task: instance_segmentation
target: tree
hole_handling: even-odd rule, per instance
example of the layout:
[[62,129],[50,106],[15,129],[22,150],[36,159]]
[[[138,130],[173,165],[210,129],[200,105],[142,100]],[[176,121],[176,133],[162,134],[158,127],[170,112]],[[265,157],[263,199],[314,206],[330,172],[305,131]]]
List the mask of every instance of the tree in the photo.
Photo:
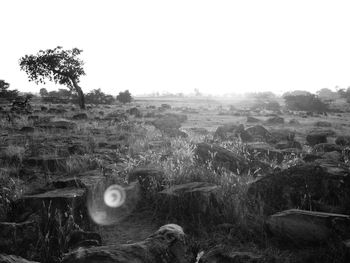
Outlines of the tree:
[[284,96],[285,101],[287,108],[291,110],[304,111],[315,111],[324,112],[329,110],[328,105],[320,100],[316,95],[310,93],[307,95],[296,95],[294,96],[290,95]]
[[327,88],[323,88],[323,89],[317,91],[316,93],[320,99],[327,101],[332,101],[338,99],[340,97],[339,93],[338,93]]
[[0,98],[3,98],[9,101],[11,101],[16,98],[18,97],[18,93],[20,93],[16,90],[8,90],[8,89],[10,86],[11,85],[3,80],[0,80]]
[[350,103],[350,87],[345,90],[346,89],[340,89],[336,92],[338,93],[340,97],[345,99],[347,103]]
[[26,55],[20,59],[20,64],[21,70],[24,70],[27,74],[30,81],[34,81],[36,84],[43,83],[47,79],[56,83],[67,86],[70,90],[74,90],[78,95],[80,108],[85,110],[85,101],[84,94],[81,88],[78,84],[81,76],[85,74],[83,67],[83,61],[78,58],[82,50],[75,48],[71,50],[65,50],[59,46],[54,49],[41,50],[35,55]]
[[45,97],[48,96],[49,93],[48,92],[46,88],[41,88],[39,92],[39,93],[41,97]]
[[117,100],[123,103],[123,104],[131,102],[132,98],[132,97],[129,91],[127,90],[123,92],[120,92],[118,96],[117,95]]

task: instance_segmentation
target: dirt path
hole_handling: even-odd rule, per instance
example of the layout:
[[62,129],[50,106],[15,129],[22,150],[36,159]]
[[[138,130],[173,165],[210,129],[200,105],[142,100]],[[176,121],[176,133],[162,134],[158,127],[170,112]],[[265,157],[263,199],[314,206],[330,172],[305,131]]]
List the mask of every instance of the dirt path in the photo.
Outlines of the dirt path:
[[142,213],[136,213],[129,216],[118,224],[110,226],[101,226],[97,227],[97,231],[101,235],[102,239],[104,245],[121,244],[131,243],[143,240],[156,231],[160,227],[160,223],[152,217],[152,213],[144,212]]

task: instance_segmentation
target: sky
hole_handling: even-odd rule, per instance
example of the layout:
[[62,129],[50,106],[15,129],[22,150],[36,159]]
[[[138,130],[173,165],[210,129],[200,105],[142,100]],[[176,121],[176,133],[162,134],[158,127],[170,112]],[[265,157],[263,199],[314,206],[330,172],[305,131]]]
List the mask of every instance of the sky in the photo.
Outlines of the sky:
[[85,92],[99,88],[104,92],[115,95],[127,89],[134,95],[156,92],[191,93],[196,89],[203,93],[216,94],[270,91],[277,93],[294,90],[307,90],[313,92],[323,88],[350,87],[350,1],[326,0],[263,0],[228,1],[222,0],[178,0],[174,1],[162,0],[157,1],[151,0],[102,0],[98,1],[80,0],[0,0],[0,78],[10,83],[10,87],[22,91],[38,92],[43,86],[50,90],[64,87],[48,84],[44,86],[29,82],[25,72],[21,71],[18,62],[21,57],[27,54],[36,54],[39,50],[61,46],[67,49],[75,47],[83,50],[81,57],[84,61],[86,75],[81,78],[80,84]]

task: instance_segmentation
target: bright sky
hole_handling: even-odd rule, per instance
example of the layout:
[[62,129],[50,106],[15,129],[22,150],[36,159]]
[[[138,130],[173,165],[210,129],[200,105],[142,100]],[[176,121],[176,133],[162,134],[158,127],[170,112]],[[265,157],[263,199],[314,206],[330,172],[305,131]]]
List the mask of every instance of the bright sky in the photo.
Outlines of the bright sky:
[[162,0],[127,0],[123,1],[111,0],[90,1],[86,0],[2,0],[0,4],[0,78],[10,83],[12,88],[24,91],[38,92],[42,86],[29,83],[24,72],[20,71],[18,59],[25,54],[34,54],[41,49],[53,48],[59,45],[65,48],[77,47],[84,50],[81,57],[85,62],[86,76],[82,77],[81,86],[85,92],[100,87],[105,93],[116,94],[128,88],[134,94],[168,91],[174,93],[180,92],[191,93],[196,88],[205,93],[216,94],[261,91],[281,92],[298,89],[311,91],[338,86],[344,88],[350,86],[350,2],[334,0],[325,1],[321,0],[261,0],[229,1],[219,0],[205,1],[178,0],[174,1]]

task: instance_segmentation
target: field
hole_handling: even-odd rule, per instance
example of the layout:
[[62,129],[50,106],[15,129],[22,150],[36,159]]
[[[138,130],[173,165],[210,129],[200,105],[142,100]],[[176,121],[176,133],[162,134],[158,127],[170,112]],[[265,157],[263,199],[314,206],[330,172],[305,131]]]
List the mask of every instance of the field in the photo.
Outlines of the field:
[[[130,104],[102,105],[89,105],[86,111],[81,111],[74,105],[43,105],[38,101],[33,103],[31,113],[10,112],[8,105],[2,105],[0,115],[0,253],[15,255],[37,262],[95,262],[105,245],[122,247],[106,262],[154,262],[136,260],[139,251],[124,244],[141,244],[142,250],[161,226],[171,223],[180,225],[187,236],[181,242],[181,254],[166,237],[164,242],[168,257],[157,262],[345,262],[349,260],[350,200],[349,158],[350,132],[350,112],[315,113],[305,112],[250,110],[251,101],[210,98],[138,98]],[[107,186],[116,184],[125,188],[126,201],[117,208],[108,207],[101,199]],[[81,253],[77,254],[83,246],[91,258],[85,260]],[[122,259],[118,253],[130,253],[134,259]]]

